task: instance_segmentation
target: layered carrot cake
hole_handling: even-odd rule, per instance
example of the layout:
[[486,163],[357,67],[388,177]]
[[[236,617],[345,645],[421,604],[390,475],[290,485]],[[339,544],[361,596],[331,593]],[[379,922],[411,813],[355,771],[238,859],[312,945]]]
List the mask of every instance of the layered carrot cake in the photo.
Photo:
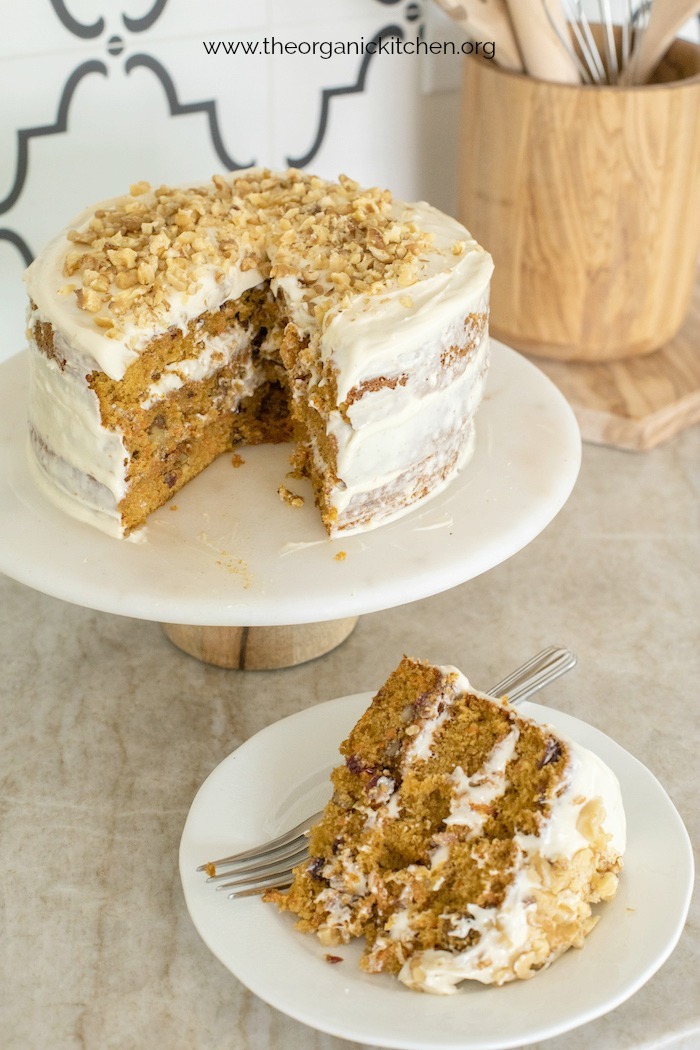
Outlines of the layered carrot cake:
[[381,189],[364,189],[344,176],[336,184],[293,169],[281,174],[255,168],[186,188],[132,186],[129,194],[88,209],[51,243],[27,270],[31,372],[29,418],[33,467],[43,490],[66,511],[117,536],[127,535],[217,456],[245,443],[295,441],[295,467],[310,477],[324,525],[331,535],[374,527],[399,516],[448,484],[471,454],[474,415],[483,393],[489,354],[487,322],[491,259],[460,224],[424,203],[403,204]]
[[310,836],[310,859],[297,868],[289,891],[270,891],[265,898],[297,916],[299,929],[318,935],[324,945],[338,945],[360,936],[366,940],[361,964],[368,972],[390,972],[411,989],[448,995],[466,978],[493,985],[533,976],[572,946],[580,947],[598,920],[592,906],[615,896],[625,843],[625,821],[619,786],[613,772],[595,755],[547,726],[519,715],[509,703],[474,691],[460,671],[404,658],[339,749],[345,760],[332,774],[334,794]]

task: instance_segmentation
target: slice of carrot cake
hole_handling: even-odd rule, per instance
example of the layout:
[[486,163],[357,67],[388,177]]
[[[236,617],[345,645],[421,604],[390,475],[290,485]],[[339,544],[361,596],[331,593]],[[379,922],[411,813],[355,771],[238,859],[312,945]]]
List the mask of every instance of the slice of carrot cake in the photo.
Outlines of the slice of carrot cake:
[[358,936],[366,938],[362,966],[369,972],[391,972],[410,988],[448,995],[465,978],[499,985],[514,979],[531,977],[572,946],[580,947],[598,920],[591,906],[615,895],[625,842],[625,821],[619,786],[613,773],[597,756],[550,728],[520,715],[509,703],[474,691],[459,670],[404,658],[339,749],[346,760],[331,774],[335,793],[310,836],[310,859],[298,868],[289,891],[271,891],[265,898],[297,916],[300,930],[316,933],[325,945],[337,945]]

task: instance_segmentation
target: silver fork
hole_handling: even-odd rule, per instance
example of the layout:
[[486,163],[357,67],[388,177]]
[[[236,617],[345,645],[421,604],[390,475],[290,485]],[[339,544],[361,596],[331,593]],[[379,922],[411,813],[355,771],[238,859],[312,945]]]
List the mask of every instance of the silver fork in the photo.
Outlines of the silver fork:
[[[321,811],[311,815],[285,833],[266,843],[199,866],[196,870],[208,873],[207,883],[216,884],[216,890],[229,889],[228,899],[241,898],[259,894],[269,889],[289,887],[293,878],[293,869],[308,857],[308,832],[322,815]],[[540,652],[490,689],[489,695],[501,697],[507,695],[511,704],[521,703],[569,670],[576,664],[577,657],[571,650],[551,645]]]

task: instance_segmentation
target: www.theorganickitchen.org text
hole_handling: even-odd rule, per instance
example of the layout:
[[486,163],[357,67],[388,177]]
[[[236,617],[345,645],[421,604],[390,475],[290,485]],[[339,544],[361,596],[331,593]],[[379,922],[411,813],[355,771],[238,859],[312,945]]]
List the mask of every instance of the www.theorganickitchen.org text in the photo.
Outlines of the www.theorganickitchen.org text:
[[339,55],[464,55],[477,54],[489,59],[495,58],[495,43],[491,41],[466,41],[459,43],[452,41],[426,41],[418,37],[409,40],[396,37],[333,41],[325,40],[303,41],[281,40],[271,36],[256,40],[234,40],[202,41],[206,53],[211,55],[250,56],[291,56],[295,55],[317,57],[326,60]]

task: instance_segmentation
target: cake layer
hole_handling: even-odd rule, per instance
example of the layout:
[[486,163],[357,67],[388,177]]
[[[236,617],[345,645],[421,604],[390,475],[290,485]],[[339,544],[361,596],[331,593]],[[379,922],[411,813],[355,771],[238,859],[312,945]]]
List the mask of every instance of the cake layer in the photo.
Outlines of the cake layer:
[[532,976],[572,946],[580,947],[597,920],[591,905],[614,895],[625,845],[625,824],[619,788],[614,775],[595,755],[547,727],[521,716],[506,702],[475,692],[461,672],[404,658],[342,745],[345,762],[333,772],[334,795],[310,837],[310,860],[298,868],[290,891],[267,894],[283,909],[297,914],[300,929],[317,934],[324,944],[339,944],[361,935],[366,942],[362,965],[371,972],[389,971],[413,989],[448,995],[465,978],[496,984]]

